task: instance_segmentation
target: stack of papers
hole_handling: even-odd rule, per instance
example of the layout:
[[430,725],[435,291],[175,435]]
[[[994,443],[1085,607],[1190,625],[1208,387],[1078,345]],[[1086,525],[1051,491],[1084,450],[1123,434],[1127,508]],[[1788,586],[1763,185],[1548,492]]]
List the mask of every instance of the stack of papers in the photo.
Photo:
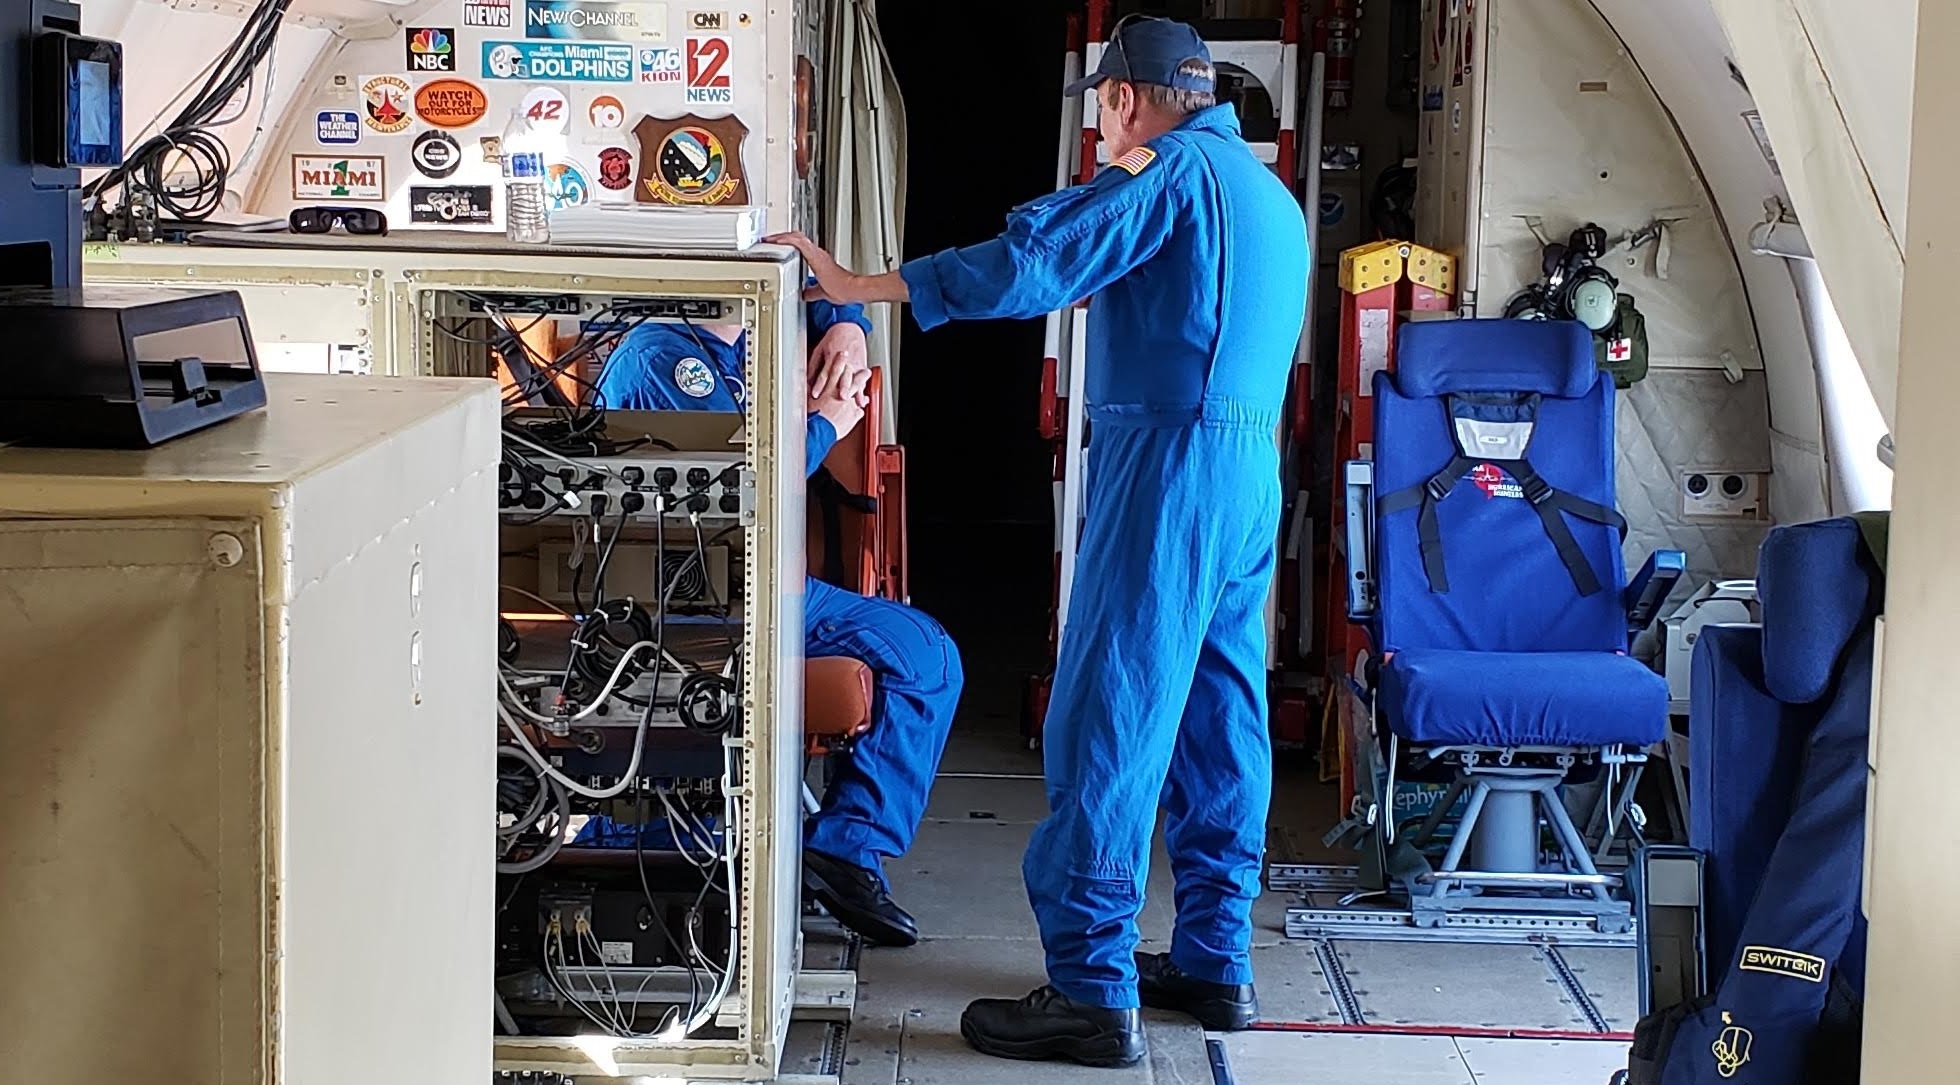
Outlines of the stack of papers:
[[638,203],[632,204],[589,204],[564,208],[551,214],[549,224],[551,241],[556,244],[623,246],[673,250],[747,250],[759,241],[764,231],[764,208],[749,206],[683,207]]

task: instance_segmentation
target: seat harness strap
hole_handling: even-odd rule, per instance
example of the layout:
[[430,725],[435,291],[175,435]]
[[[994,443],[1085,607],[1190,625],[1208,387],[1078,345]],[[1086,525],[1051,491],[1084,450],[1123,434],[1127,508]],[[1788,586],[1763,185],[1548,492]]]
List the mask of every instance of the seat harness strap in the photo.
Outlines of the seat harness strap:
[[806,491],[818,499],[822,520],[825,554],[822,573],[819,578],[837,587],[851,590],[851,585],[846,583],[841,526],[841,509],[846,507],[865,514],[875,513],[878,505],[875,498],[850,491],[825,467],[820,467],[809,478]]
[[1432,592],[1447,593],[1450,589],[1443,553],[1438,506],[1464,478],[1486,465],[1502,471],[1514,479],[1539,518],[1582,598],[1601,591],[1601,582],[1564,517],[1568,515],[1614,528],[1623,542],[1629,528],[1625,520],[1617,511],[1548,484],[1525,456],[1535,425],[1539,395],[1463,394],[1444,397],[1453,422],[1457,452],[1444,468],[1422,483],[1381,496],[1377,502],[1377,516],[1387,516],[1413,509],[1418,510],[1417,534],[1425,571]]

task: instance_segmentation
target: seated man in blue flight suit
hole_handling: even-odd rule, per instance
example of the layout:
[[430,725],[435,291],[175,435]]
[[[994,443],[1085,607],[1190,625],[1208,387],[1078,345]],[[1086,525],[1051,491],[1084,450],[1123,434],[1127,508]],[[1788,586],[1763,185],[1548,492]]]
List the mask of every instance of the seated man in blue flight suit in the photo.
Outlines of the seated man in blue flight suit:
[[[806,657],[841,656],[860,660],[873,671],[872,729],[856,741],[806,828],[805,880],[814,897],[845,926],[878,945],[909,946],[918,940],[917,922],[891,899],[881,862],[906,853],[915,837],[950,729],[965,677],[959,656],[945,629],[923,613],[895,601],[863,596],[812,577],[806,579]],[[740,326],[695,326],[646,322],[628,332],[609,356],[598,384],[606,405],[614,409],[741,411],[746,406],[745,347]],[[825,393],[809,396],[806,467],[815,473],[833,445],[863,419],[867,321],[860,306],[809,305],[812,373],[826,374]]]

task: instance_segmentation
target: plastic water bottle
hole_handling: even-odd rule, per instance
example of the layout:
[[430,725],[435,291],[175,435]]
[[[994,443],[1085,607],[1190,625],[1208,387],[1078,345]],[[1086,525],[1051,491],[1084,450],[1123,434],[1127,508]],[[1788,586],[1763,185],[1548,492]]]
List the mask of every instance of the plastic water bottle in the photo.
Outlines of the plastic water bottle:
[[519,110],[513,108],[501,139],[502,171],[505,190],[506,237],[512,242],[532,244],[549,242],[546,208],[544,157],[529,126]]

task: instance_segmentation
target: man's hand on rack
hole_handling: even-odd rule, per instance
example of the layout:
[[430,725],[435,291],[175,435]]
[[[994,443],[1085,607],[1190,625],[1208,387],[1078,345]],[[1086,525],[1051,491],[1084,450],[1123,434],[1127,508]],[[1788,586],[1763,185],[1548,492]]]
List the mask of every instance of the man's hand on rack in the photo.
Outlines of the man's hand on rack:
[[[869,370],[867,338],[863,329],[857,323],[845,322],[831,327],[812,349],[809,359],[810,391],[813,397],[823,396],[836,385],[862,372],[867,382]],[[861,406],[868,405],[868,398]]]
[[808,412],[823,415],[840,439],[852,431],[863,418],[868,400],[866,389],[870,376],[868,368],[848,373],[820,396],[813,388],[808,405]]
[[874,275],[860,275],[847,270],[826,251],[801,232],[789,232],[763,238],[765,243],[786,245],[797,249],[817,283],[804,290],[805,300],[827,300],[836,304],[859,304],[883,302],[904,302],[909,300],[909,289],[897,271]]

